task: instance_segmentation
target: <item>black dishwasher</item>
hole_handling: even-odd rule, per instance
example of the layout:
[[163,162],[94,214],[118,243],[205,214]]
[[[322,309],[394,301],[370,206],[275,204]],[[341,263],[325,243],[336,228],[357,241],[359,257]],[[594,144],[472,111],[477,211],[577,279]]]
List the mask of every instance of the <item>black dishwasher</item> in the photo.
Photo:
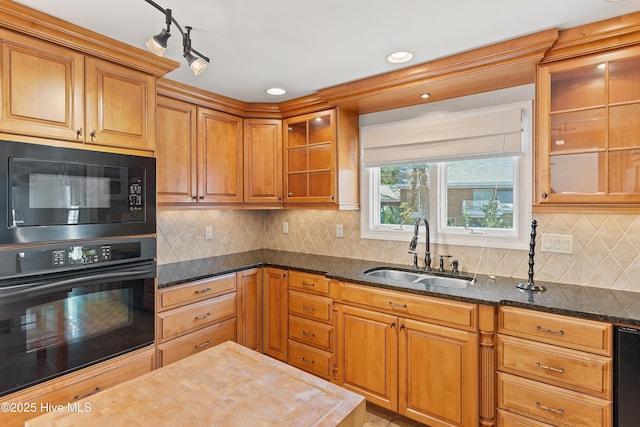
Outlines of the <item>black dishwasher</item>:
[[634,427],[639,425],[640,421],[640,328],[620,327],[616,327],[616,335],[615,372],[614,421],[616,426],[621,427]]

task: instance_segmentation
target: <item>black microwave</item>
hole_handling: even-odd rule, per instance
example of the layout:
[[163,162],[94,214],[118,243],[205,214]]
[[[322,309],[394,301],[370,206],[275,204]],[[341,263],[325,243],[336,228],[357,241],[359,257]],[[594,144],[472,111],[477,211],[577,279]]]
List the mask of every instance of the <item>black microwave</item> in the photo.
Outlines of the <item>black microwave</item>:
[[7,141],[0,141],[0,175],[5,184],[0,187],[1,214],[5,223],[0,227],[0,245],[6,245],[123,236],[156,233],[155,158]]

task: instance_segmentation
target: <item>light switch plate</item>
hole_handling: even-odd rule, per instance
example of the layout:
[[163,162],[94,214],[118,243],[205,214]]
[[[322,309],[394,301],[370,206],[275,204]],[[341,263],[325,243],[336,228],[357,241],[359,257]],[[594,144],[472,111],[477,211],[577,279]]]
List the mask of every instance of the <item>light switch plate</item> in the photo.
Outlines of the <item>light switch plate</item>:
[[544,233],[541,237],[541,252],[545,252],[565,254],[573,254],[573,235],[549,234]]
[[344,235],[344,228],[343,224],[337,224],[336,227],[336,237],[338,238],[342,238]]
[[283,222],[282,225],[282,233],[284,234],[288,234],[289,232],[289,226],[288,222]]
[[213,229],[211,226],[207,226],[206,228],[205,226],[205,240],[212,240],[213,238]]

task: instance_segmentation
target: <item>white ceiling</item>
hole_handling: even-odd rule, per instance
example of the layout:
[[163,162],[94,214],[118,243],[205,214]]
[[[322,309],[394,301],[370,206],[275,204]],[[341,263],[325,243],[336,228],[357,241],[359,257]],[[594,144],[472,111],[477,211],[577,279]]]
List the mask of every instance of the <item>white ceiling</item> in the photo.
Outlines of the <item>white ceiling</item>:
[[[181,26],[192,26],[192,46],[212,61],[199,77],[192,74],[182,58],[182,39],[175,27],[165,56],[181,62],[181,67],[166,76],[171,79],[235,99],[248,102],[279,102],[311,94],[320,89],[409,66],[501,41],[551,28],[564,29],[640,10],[640,0],[609,1],[602,0],[270,0],[155,0],[162,8],[170,8]],[[148,39],[164,27],[164,15],[143,0],[17,0],[22,4],[143,49]],[[384,58],[395,50],[410,50],[415,56],[410,63],[391,66]],[[264,90],[273,86],[285,88],[288,94],[278,97],[267,95]]]

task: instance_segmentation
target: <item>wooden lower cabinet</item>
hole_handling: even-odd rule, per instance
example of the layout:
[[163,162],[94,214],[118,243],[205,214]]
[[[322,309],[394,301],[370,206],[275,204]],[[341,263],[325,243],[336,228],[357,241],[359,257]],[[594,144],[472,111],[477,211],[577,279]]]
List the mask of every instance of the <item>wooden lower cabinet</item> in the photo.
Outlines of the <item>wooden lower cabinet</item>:
[[26,421],[47,412],[47,407],[54,405],[64,405],[65,410],[68,404],[72,405],[79,400],[151,371],[155,368],[155,349],[153,345],[109,360],[13,394],[0,398],[0,404],[15,404],[17,411],[13,412],[4,411],[0,416],[0,424],[4,427],[23,426]]
[[548,426],[609,427],[613,425],[613,401],[612,324],[512,307],[500,307],[498,319],[497,354],[497,400],[499,426]]
[[237,342],[253,350],[262,351],[262,268],[255,268],[236,273],[237,291],[237,300],[238,304],[237,313]]
[[263,353],[281,361],[287,362],[288,312],[288,300],[287,296],[288,280],[288,271],[281,269],[270,267],[264,268],[263,282]]
[[346,305],[339,307],[339,364],[342,368],[341,385],[366,397],[368,401],[431,426],[469,426],[478,424],[479,387],[478,380],[478,341],[477,334],[372,310]]
[[477,424],[479,399],[478,388],[478,341],[477,334],[414,320],[400,318],[399,335],[399,413],[431,426],[470,426]]
[[370,402],[392,411],[398,411],[398,392],[397,388],[398,368],[398,320],[396,316],[344,305],[339,307],[338,333],[339,337],[339,357],[341,361],[341,385],[346,388],[362,395]]
[[159,366],[165,366],[173,362],[211,347],[228,340],[235,341],[237,332],[236,317],[238,306],[236,287],[236,273],[231,273],[160,289],[157,320],[157,346]]
[[176,361],[204,350],[226,341],[234,341],[236,336],[236,319],[231,318],[200,330],[175,339],[168,342],[158,345],[158,355],[161,366],[165,366]]

